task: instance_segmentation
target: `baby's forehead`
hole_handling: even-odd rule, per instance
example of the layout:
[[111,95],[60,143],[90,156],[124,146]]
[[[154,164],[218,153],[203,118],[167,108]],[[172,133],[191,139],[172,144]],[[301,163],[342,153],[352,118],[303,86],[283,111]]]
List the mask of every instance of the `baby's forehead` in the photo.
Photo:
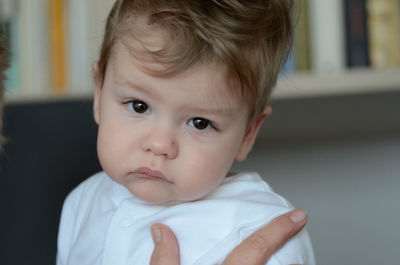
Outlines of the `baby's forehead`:
[[215,60],[201,60],[188,68],[176,73],[172,75],[163,75],[164,71],[168,71],[169,66],[158,62],[150,55],[145,53],[145,50],[138,50],[139,46],[133,47],[138,44],[128,36],[123,39],[118,41],[114,44],[109,62],[117,72],[118,75],[130,75],[129,71],[139,71],[148,76],[156,78],[170,80],[175,80],[190,83],[192,80],[197,82],[190,85],[195,86],[201,83],[212,87],[212,89],[207,89],[205,96],[211,100],[216,97],[222,97],[239,99],[244,101],[246,97],[242,95],[242,88],[239,78],[222,62]]
[[112,89],[117,94],[132,97],[136,97],[150,104],[169,105],[173,109],[182,113],[206,113],[211,114],[215,117],[231,117],[248,106],[243,102],[242,98],[236,97],[232,90],[226,77],[226,69],[215,63],[207,63],[197,64],[174,76],[168,77],[156,77],[145,70],[155,65],[155,63],[149,65],[147,61],[143,61],[135,56],[131,55],[128,49],[124,44],[120,43],[114,47],[114,53],[110,61],[109,70],[106,79],[106,89]]

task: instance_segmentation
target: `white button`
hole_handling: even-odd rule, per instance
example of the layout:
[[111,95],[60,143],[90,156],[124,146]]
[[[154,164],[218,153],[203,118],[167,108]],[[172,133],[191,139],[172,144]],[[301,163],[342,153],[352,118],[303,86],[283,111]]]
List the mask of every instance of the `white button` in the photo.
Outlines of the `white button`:
[[124,228],[126,228],[132,225],[132,218],[130,216],[127,216],[123,217],[120,221],[120,226]]

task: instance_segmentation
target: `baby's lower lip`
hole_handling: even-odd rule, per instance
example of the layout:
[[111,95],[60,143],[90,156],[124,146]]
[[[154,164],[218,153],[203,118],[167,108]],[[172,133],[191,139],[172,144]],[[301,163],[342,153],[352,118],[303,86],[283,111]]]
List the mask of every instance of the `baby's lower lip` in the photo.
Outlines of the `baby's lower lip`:
[[138,175],[142,178],[154,180],[158,181],[165,182],[172,184],[172,182],[167,179],[160,171],[154,171],[150,169],[146,168],[140,168],[134,171],[134,173]]

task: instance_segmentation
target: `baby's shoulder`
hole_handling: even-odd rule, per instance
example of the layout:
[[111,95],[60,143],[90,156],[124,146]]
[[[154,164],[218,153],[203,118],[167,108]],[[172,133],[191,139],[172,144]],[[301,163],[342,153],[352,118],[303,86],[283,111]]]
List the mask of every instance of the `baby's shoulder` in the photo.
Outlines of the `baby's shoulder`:
[[[244,230],[247,226],[253,228],[267,223],[276,217],[293,209],[293,206],[285,198],[274,192],[270,186],[256,173],[252,172],[245,172],[232,175],[225,179],[221,185],[211,194],[205,199],[195,203],[191,208],[196,206],[196,213],[199,209],[198,208],[206,209],[211,212],[218,212],[218,218],[225,220],[221,223],[221,229]],[[202,219],[209,218],[208,222],[213,223],[213,219],[215,218],[215,214],[211,215],[204,215]],[[228,229],[228,224],[232,227]]]
[[[200,259],[196,265],[201,264],[211,256],[216,255],[226,248],[230,243],[231,249],[257,230],[270,222],[275,218],[293,209],[293,206],[282,196],[274,192],[270,185],[258,174],[253,172],[243,172],[234,174],[225,179],[218,189],[203,203],[207,203],[207,207],[202,207],[213,213],[209,215],[210,220],[202,221],[203,223],[207,221],[210,225],[207,227],[213,227],[213,231],[223,231],[221,239],[209,253]],[[315,264],[313,260],[313,253],[310,240],[307,231],[304,230],[292,239],[277,253],[272,257],[268,265],[285,264]],[[215,216],[218,216],[218,222],[215,222]]]
[[243,202],[247,202],[256,206],[260,207],[273,205],[279,208],[292,209],[293,207],[287,199],[276,193],[274,191],[270,185],[256,172],[243,172],[231,174],[228,178],[224,180],[220,187],[214,192],[213,197],[225,197],[229,199],[236,200]]

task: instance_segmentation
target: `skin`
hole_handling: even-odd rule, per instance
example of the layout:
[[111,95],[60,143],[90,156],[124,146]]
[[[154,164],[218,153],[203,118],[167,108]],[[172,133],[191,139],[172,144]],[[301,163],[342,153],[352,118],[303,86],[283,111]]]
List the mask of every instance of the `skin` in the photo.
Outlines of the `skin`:
[[[306,217],[298,216],[294,219],[289,217],[292,212],[275,219],[273,222],[257,231],[234,249],[224,262],[223,265],[228,265],[243,264],[252,265],[265,264],[269,257],[292,236],[299,232],[306,223]],[[169,228],[161,224],[152,225],[152,233],[155,246],[151,260],[150,265],[179,265],[179,247],[175,236]],[[6,66],[6,62],[0,62],[0,77]],[[0,78],[0,93],[3,92],[2,80]],[[2,108],[2,100],[0,100],[0,108]],[[0,49],[1,53],[4,50]]]
[[[223,66],[211,63],[197,65],[176,76],[169,78],[160,78],[152,76],[145,71],[143,67],[148,67],[147,62],[140,61],[131,55],[127,47],[120,42],[114,46],[107,70],[103,86],[97,81],[94,105],[95,119],[99,126],[97,147],[99,160],[105,172],[115,181],[126,187],[134,196],[147,202],[162,205],[171,205],[199,199],[214,191],[228,174],[234,160],[241,161],[245,159],[253,144],[261,124],[271,111],[270,107],[265,108],[264,112],[260,114],[256,122],[248,126],[248,108],[241,98],[231,93]],[[95,65],[94,70],[94,80],[98,80],[98,71]],[[199,121],[202,126],[194,125]]]
[[[94,112],[95,120],[99,126],[98,143],[98,156],[104,171],[115,181],[126,187],[134,196],[150,203],[171,205],[199,199],[214,190],[227,175],[234,160],[243,161],[251,149],[262,123],[271,114],[271,107],[266,107],[253,124],[248,125],[248,108],[243,99],[231,93],[224,67],[216,64],[198,64],[178,75],[170,78],[159,78],[151,75],[145,70],[154,67],[163,67],[150,61],[140,61],[131,55],[126,47],[121,42],[117,42],[114,47],[102,85],[97,64],[92,68],[96,89],[94,104]],[[224,265],[243,264],[253,265],[266,263],[270,256],[305,225],[307,219],[303,211],[295,211],[279,217],[268,225],[256,232],[240,244],[225,260]],[[155,247],[151,261],[152,265],[162,264],[166,265],[179,264],[179,248],[177,240],[172,231],[162,224],[152,225],[152,233]],[[150,34],[148,49],[159,46],[158,34]]]
[[[260,229],[250,236],[231,252],[222,265],[230,265],[241,264],[254,265],[265,264],[272,254],[278,250],[283,244],[302,229],[307,222],[307,218],[304,212],[297,210],[288,213],[277,218],[266,226]],[[175,236],[169,228],[161,224],[152,225],[152,233],[155,246],[151,260],[150,265],[179,265],[179,246]],[[270,113],[270,109],[266,110],[258,121],[259,125],[253,128],[250,134],[256,134],[262,122]],[[6,60],[0,63],[0,77],[1,77],[7,65]],[[242,161],[248,153],[244,153],[236,158]],[[0,96],[3,93],[2,78],[0,80]],[[254,139],[249,139],[247,145],[252,146]],[[2,97],[0,97],[0,111],[2,107]],[[0,47],[0,52],[3,53],[2,47]],[[0,55],[0,60],[4,57]],[[1,37],[2,32],[0,32]]]

